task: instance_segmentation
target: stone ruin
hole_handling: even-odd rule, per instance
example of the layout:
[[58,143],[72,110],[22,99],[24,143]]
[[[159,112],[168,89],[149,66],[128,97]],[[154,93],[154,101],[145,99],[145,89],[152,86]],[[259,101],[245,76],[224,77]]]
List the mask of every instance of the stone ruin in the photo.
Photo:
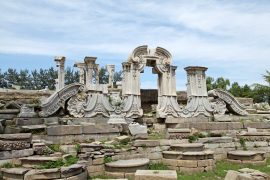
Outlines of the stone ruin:
[[[114,77],[115,65],[106,65],[109,76],[109,84],[99,84],[99,75],[100,68],[96,57],[85,57],[83,62],[78,62],[73,65],[79,70],[79,82],[65,85],[65,57],[56,57],[55,61],[58,68],[58,77],[55,81],[56,85],[56,91],[46,90],[42,91],[12,90],[0,92],[0,153],[0,164],[10,163],[20,167],[1,168],[2,179],[54,179],[85,180],[88,176],[93,177],[101,175],[117,178],[146,179],[177,179],[176,170],[185,173],[206,172],[214,169],[216,160],[225,159],[229,162],[243,164],[265,164],[270,152],[270,132],[270,118],[269,105],[263,104],[252,104],[252,100],[235,98],[229,92],[219,89],[215,89],[207,92],[206,83],[206,67],[194,66],[185,67],[187,78],[186,105],[179,103],[179,94],[176,90],[176,71],[177,67],[172,65],[172,55],[166,49],[159,47],[150,50],[147,46],[138,46],[130,55],[126,61],[122,63],[123,79],[121,83],[115,83]],[[143,106],[144,100],[140,85],[140,76],[146,66],[152,67],[152,72],[157,75],[157,104],[151,104],[153,110],[149,113],[144,113]],[[78,160],[72,165],[53,168],[35,168],[42,165],[60,161],[64,164],[70,157],[74,157]],[[148,170],[149,163],[162,163],[172,170],[156,172]]]

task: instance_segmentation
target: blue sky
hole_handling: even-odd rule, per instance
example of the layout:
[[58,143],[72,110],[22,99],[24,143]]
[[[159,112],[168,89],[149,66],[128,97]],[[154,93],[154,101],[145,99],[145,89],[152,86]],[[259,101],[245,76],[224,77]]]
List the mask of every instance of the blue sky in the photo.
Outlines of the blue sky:
[[[222,76],[238,82],[242,85],[246,84],[263,83],[262,75],[266,69],[270,70],[270,1],[254,0],[223,1],[201,0],[192,1],[170,0],[171,1],[157,0],[153,1],[149,0],[83,0],[1,0],[0,5],[0,67],[3,71],[10,67],[21,69],[27,68],[31,69],[55,66],[53,57],[57,55],[67,56],[67,66],[72,66],[75,61],[81,61],[86,56],[98,56],[97,62],[102,65],[113,64],[120,70],[122,62],[126,60],[133,49],[140,45],[148,45],[151,49],[159,46],[169,50],[173,56],[173,64],[177,66],[177,90],[185,90],[186,76],[183,68],[190,65],[198,65],[208,67],[207,75],[217,78]],[[142,77],[142,88],[156,88],[156,76],[151,74],[151,69],[147,68]]]

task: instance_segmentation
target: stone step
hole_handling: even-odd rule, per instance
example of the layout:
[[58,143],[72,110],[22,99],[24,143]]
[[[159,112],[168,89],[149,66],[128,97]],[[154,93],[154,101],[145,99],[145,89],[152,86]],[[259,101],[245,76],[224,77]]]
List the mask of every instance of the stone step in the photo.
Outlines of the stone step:
[[182,144],[174,144],[170,146],[170,149],[174,151],[186,152],[189,151],[203,151],[204,149],[204,144],[200,143],[184,143]]
[[170,139],[179,139],[186,138],[190,135],[191,131],[191,129],[187,128],[168,128],[167,131],[167,138]]
[[16,134],[1,134],[0,139],[0,140],[7,141],[22,141],[31,142],[32,136],[32,134],[30,133],[20,133]]
[[163,151],[162,154],[163,154],[163,158],[168,159],[181,159],[182,157],[183,152],[177,151]]
[[0,112],[0,114],[15,114],[15,115],[19,113],[21,111],[18,109],[1,109]]
[[197,151],[183,152],[182,157],[183,160],[199,160],[210,159],[214,159],[214,151],[209,150],[206,150],[202,151]]
[[45,131],[45,130],[47,126],[43,124],[39,124],[41,125],[33,125],[21,126],[22,131],[25,132],[32,132],[41,131]]
[[8,180],[22,180],[24,179],[24,175],[29,171],[29,169],[23,168],[1,168],[2,175],[3,179]]
[[39,156],[29,156],[31,157],[20,158],[20,162],[21,161],[23,167],[29,168],[33,168],[37,166],[41,165],[45,163],[53,161],[56,161],[62,158],[60,157],[55,157]]
[[105,164],[105,171],[112,172],[118,172],[131,173],[135,173],[137,169],[138,170],[146,170],[150,161],[146,158],[139,158],[139,159],[121,160],[116,161],[108,163]]
[[177,174],[176,170],[137,170],[135,174],[135,180],[141,180],[145,179],[154,180],[154,179],[161,180],[177,180]]
[[249,151],[237,150],[235,151],[230,151],[227,153],[227,157],[229,161],[230,160],[241,163],[254,163],[252,162],[263,163],[261,164],[265,163],[266,158],[265,157],[265,152],[261,151]]

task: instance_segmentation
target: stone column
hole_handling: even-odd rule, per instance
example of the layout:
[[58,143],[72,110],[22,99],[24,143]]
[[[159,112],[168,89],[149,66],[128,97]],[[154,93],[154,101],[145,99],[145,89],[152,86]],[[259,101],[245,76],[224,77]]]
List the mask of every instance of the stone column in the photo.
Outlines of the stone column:
[[187,89],[188,103],[181,115],[183,117],[195,117],[199,115],[203,115],[207,117],[211,116],[213,111],[213,109],[208,99],[207,89],[206,84],[206,77],[205,73],[207,69],[206,67],[192,66],[188,66],[190,67],[183,68],[186,70],[187,74]]
[[96,84],[99,84],[99,78],[100,68],[99,64],[96,64],[95,71],[96,69],[96,79],[95,77],[96,81]]
[[95,62],[97,58],[95,57],[85,57],[84,61],[86,65],[86,83],[85,83],[87,88],[89,88],[92,83],[93,85],[93,73],[95,66]]
[[77,67],[79,70],[79,83],[85,84],[85,63],[81,63],[83,62],[79,63],[80,62],[77,63],[76,64],[75,62],[74,67]]
[[187,93],[188,97],[193,96],[207,97],[208,96],[207,91],[206,82],[205,73],[207,69],[206,67],[192,66],[188,66],[190,67],[183,68],[186,70],[187,74]]
[[111,87],[113,87],[114,75],[115,69],[115,65],[106,65],[106,68],[109,74],[109,81],[108,85]]
[[58,83],[56,87],[56,89],[57,91],[63,88],[65,84],[65,68],[64,70],[65,66],[65,57],[61,56],[57,56],[56,58],[55,56],[55,61],[58,68]]

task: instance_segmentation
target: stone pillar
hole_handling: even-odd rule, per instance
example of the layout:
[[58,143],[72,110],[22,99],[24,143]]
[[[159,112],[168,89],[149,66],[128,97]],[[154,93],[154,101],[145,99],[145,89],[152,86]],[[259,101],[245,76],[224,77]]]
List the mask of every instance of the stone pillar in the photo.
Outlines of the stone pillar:
[[86,83],[85,83],[87,88],[89,88],[92,83],[93,85],[93,73],[95,66],[95,62],[97,58],[95,57],[85,57],[84,61],[86,65]]
[[96,69],[95,67],[96,73],[96,79],[95,77],[96,81],[96,84],[99,84],[99,78],[100,68],[99,64],[96,64]]
[[85,63],[81,63],[83,62],[79,63],[80,62],[77,63],[76,64],[75,62],[74,67],[77,67],[79,70],[79,83],[85,84]]
[[188,97],[193,96],[207,97],[208,96],[207,92],[207,88],[206,83],[205,73],[207,69],[206,67],[192,66],[188,66],[190,67],[183,68],[186,70],[187,74],[187,93]]
[[106,68],[109,74],[109,81],[108,85],[111,87],[113,87],[114,75],[115,69],[115,65],[106,65]]
[[58,83],[56,87],[56,89],[57,91],[63,88],[65,84],[65,68],[64,70],[65,66],[65,57],[61,56],[57,56],[59,57],[55,57],[55,61],[58,68]]
[[199,115],[203,115],[207,117],[211,116],[213,111],[213,109],[208,99],[207,89],[206,84],[206,77],[205,73],[207,69],[206,67],[192,66],[188,66],[190,67],[183,68],[186,70],[187,74],[187,89],[188,103],[184,110],[182,111],[181,116],[184,117],[195,117]]

